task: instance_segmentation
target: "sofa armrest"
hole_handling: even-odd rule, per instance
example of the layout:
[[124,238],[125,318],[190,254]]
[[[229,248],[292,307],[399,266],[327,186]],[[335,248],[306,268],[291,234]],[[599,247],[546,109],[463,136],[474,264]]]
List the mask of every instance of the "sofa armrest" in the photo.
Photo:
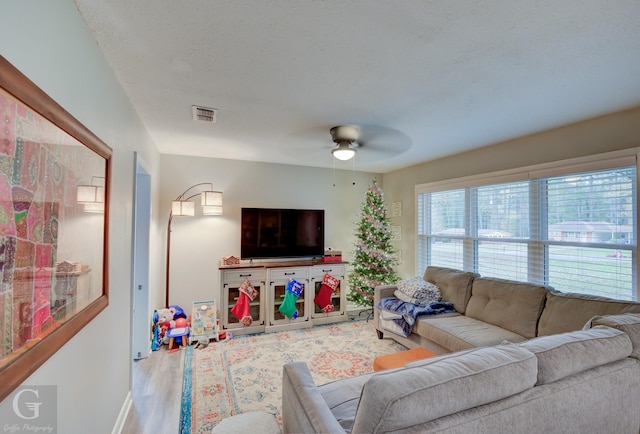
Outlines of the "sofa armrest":
[[373,323],[376,330],[379,338],[382,338],[383,334],[381,325],[380,324],[380,316],[379,311],[376,307],[377,303],[382,299],[388,297],[392,297],[397,289],[397,285],[379,285],[374,288]]
[[377,285],[374,290],[374,306],[380,299],[388,297],[392,297],[397,289],[397,285]]
[[283,366],[282,409],[283,433],[344,433],[345,431],[339,423],[327,405],[314,382],[307,365],[303,362],[294,362]]

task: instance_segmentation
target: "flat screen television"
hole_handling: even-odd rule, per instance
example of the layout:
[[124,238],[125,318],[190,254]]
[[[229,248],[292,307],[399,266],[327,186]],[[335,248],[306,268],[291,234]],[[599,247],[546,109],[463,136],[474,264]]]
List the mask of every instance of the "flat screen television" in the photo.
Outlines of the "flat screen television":
[[248,259],[287,258],[292,257],[316,257],[324,255],[324,210],[286,209],[256,208],[241,208],[241,259]]

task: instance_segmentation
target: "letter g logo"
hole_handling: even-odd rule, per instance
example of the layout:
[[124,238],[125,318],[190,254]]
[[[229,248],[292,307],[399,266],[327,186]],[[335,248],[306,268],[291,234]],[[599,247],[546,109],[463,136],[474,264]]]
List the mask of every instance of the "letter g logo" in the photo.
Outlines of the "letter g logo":
[[13,402],[13,409],[16,415],[21,418],[27,420],[35,419],[39,417],[39,409],[43,402],[26,402],[24,403],[27,409],[31,411],[31,415],[29,416],[23,414],[20,409],[19,405],[19,401],[23,393],[29,392],[33,394],[37,398],[39,398],[39,394],[38,390],[32,389],[23,389],[17,393],[14,397]]

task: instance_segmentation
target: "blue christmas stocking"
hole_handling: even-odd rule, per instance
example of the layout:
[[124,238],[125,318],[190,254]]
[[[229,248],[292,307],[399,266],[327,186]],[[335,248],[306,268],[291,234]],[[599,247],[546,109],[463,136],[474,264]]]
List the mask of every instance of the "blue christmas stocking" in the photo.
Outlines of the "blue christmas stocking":
[[279,306],[279,311],[289,319],[296,319],[298,316],[298,312],[296,308],[296,301],[302,292],[303,290],[303,284],[293,279],[288,282],[286,286],[285,297],[283,303]]

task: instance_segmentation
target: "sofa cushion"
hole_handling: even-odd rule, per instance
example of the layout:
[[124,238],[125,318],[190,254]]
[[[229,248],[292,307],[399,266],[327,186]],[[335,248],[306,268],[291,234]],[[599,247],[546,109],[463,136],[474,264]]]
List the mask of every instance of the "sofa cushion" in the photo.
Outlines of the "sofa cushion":
[[456,311],[460,313],[465,313],[466,306],[471,294],[471,284],[474,279],[479,276],[477,273],[463,271],[444,267],[428,266],[423,277],[425,280],[434,284],[439,288],[442,296],[442,301],[450,302],[454,304]]
[[351,430],[360,398],[361,392],[364,385],[374,373],[353,377],[331,382],[317,387],[321,395],[334,416],[343,428],[347,431]]
[[548,289],[546,286],[501,279],[479,277],[473,280],[471,297],[467,305],[466,314],[468,316],[511,331],[527,338],[535,338],[539,318],[544,306]]
[[523,336],[519,335],[508,330],[462,315],[457,316],[443,317],[424,317],[420,319],[414,327],[415,331],[421,336],[435,342],[453,352],[478,347],[490,346],[499,344],[506,340],[510,342],[520,342],[527,339]]
[[631,341],[625,333],[617,329],[601,326],[597,326],[590,329],[536,338],[517,345],[536,354],[538,361],[538,375],[536,385],[542,385],[618,360],[628,357],[632,351]]
[[353,427],[353,432],[364,432],[371,433],[407,430],[424,422],[508,397],[530,388],[536,383],[537,363],[535,356],[530,352],[515,345],[503,345],[494,347],[480,348],[452,357],[446,357],[427,365],[390,371],[382,371],[375,374],[364,384]]
[[640,303],[628,301],[624,301],[589,295],[569,293],[564,293],[557,291],[548,291],[547,300],[538,325],[538,335],[543,336],[582,329],[585,324],[593,317],[599,315],[607,315],[629,313],[640,313]]
[[595,316],[587,325],[587,327],[594,327],[600,325],[611,327],[625,332],[630,338],[633,348],[631,356],[640,359],[640,314],[621,314],[619,315]]

